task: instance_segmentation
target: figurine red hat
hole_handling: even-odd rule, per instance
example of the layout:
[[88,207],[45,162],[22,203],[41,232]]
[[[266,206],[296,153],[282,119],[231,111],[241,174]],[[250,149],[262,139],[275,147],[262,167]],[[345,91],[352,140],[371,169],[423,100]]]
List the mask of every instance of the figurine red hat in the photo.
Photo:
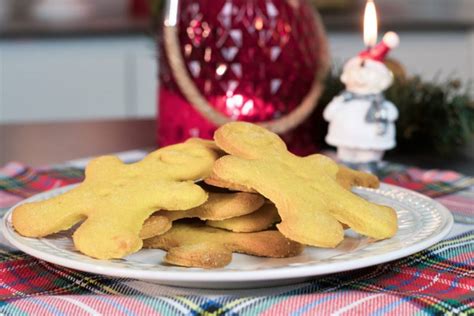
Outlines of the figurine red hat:
[[390,51],[392,49],[396,48],[399,44],[400,40],[398,35],[394,32],[387,32],[384,36],[381,42],[375,46],[367,50],[362,51],[359,55],[362,58],[366,58],[382,62]]

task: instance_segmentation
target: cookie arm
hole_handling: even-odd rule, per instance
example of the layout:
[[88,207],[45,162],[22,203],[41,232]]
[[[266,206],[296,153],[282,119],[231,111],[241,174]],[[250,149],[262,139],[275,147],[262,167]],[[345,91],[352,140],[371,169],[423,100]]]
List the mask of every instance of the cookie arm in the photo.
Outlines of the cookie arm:
[[68,192],[44,201],[23,204],[15,208],[12,215],[12,220],[15,230],[20,234],[27,237],[43,237],[51,234],[69,229],[75,224],[85,218],[83,211],[85,206],[78,203],[82,195],[80,189],[76,188]]

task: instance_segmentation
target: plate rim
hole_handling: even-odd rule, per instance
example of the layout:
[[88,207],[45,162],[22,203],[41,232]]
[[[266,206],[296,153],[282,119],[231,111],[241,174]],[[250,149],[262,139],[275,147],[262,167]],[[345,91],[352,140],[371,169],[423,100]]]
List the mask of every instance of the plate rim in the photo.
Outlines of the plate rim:
[[[73,258],[68,258],[46,253],[42,251],[18,241],[16,237],[26,238],[9,229],[8,222],[14,209],[20,205],[39,198],[44,194],[50,194],[54,191],[69,190],[79,184],[74,184],[42,192],[32,196],[12,206],[3,217],[0,224],[0,229],[6,239],[14,246],[26,254],[53,264],[80,271],[121,278],[128,278],[141,280],[185,283],[201,282],[214,283],[237,282],[272,281],[312,277],[364,268],[375,265],[385,263],[408,256],[423,250],[437,243],[449,234],[454,223],[453,217],[450,211],[437,201],[420,193],[391,184],[381,183],[380,188],[395,189],[413,195],[430,202],[444,219],[440,226],[445,225],[438,233],[429,236],[405,248],[394,250],[379,254],[375,254],[367,257],[348,259],[347,261],[333,262],[317,266],[311,265],[274,267],[265,269],[236,271],[189,268],[183,268],[183,270],[161,270],[131,269],[124,267],[115,267],[95,265],[94,263],[77,261]],[[368,191],[372,189],[361,188]]]

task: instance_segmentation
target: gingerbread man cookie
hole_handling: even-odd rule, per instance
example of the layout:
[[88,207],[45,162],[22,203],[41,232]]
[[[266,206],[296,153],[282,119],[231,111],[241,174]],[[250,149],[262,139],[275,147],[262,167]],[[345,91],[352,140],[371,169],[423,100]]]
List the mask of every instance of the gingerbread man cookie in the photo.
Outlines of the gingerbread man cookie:
[[296,256],[302,252],[304,248],[301,244],[287,239],[279,232],[275,230],[252,233],[236,233],[196,224],[175,223],[169,231],[162,235],[144,240],[144,248],[156,248],[168,251],[164,261],[174,265],[189,267],[214,268],[222,267],[230,263],[233,252],[248,254],[256,256],[279,258]]
[[299,157],[290,153],[279,136],[257,125],[243,122],[233,122],[221,126],[214,135],[215,143],[230,155],[222,157],[214,163],[213,173],[224,181],[252,188],[273,202],[276,206],[282,221],[277,227],[289,239],[308,245],[324,247],[336,247],[342,240],[344,235],[341,223],[346,224],[359,233],[377,239],[389,238],[397,232],[397,219],[395,211],[389,207],[375,204],[364,200],[337,183],[338,165],[327,157],[320,155],[313,155],[306,157]]
[[141,161],[133,164],[124,164],[115,156],[105,156],[92,160],[87,167],[85,180],[77,187],[61,195],[48,200],[20,205],[13,212],[13,226],[21,235],[31,237],[41,237],[71,228],[74,224],[84,221],[73,234],[74,245],[80,251],[89,256],[101,259],[121,258],[142,248],[142,240],[139,236],[143,223],[151,214],[160,209],[171,210],[185,210],[199,206],[207,201],[207,193],[193,182],[208,176],[217,157],[215,152],[201,145],[188,143],[175,145],[160,149],[150,154]]

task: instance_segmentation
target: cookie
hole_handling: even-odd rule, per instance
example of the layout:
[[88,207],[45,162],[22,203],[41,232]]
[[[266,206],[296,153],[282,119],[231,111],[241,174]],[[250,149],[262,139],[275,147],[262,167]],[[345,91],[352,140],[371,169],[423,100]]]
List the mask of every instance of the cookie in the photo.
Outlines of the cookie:
[[346,189],[337,182],[338,165],[328,157],[321,155],[313,155],[305,157],[299,157],[288,152],[285,144],[279,136],[257,125],[243,122],[233,122],[221,126],[216,132],[214,136],[217,145],[229,154],[218,159],[214,164],[213,173],[222,180],[252,188],[274,203],[282,220],[276,227],[289,239],[308,245],[323,247],[336,247],[342,240],[344,235],[341,223],[346,224],[358,233],[377,239],[389,238],[397,232],[397,219],[395,211],[389,207],[375,204],[365,200]]
[[220,157],[227,154],[224,151],[218,147],[213,140],[202,139],[202,138],[193,137],[186,140],[185,143],[188,143],[201,145],[213,151]]
[[286,238],[279,232],[275,230],[252,233],[236,233],[211,227],[193,224],[175,223],[171,229],[163,235],[144,240],[144,248],[154,248],[166,250],[165,262],[175,265],[188,267],[211,268],[217,268],[226,266],[232,259],[232,253],[240,253],[263,257],[279,258],[296,256],[302,252],[304,247],[300,244],[292,241]]
[[206,225],[217,228],[219,228],[235,232],[256,232],[265,230],[269,228],[281,220],[278,214],[276,207],[271,203],[267,203],[256,211],[250,214],[231,218],[223,220],[207,220]]
[[163,148],[151,153],[141,161],[133,164],[124,164],[115,156],[105,156],[92,160],[88,165],[85,172],[85,180],[77,187],[63,194],[44,201],[24,204],[14,209],[12,217],[14,227],[19,234],[29,237],[42,237],[68,229],[80,221],[85,220],[73,234],[74,245],[79,251],[89,256],[100,259],[121,258],[142,248],[142,239],[138,236],[145,220],[158,209],[185,210],[199,206],[207,201],[207,193],[193,181],[207,177],[217,156],[215,152],[201,145],[188,143],[175,145]]
[[263,206],[265,199],[260,195],[240,192],[238,193],[209,193],[209,198],[205,203],[195,208],[185,211],[159,211],[146,220],[142,228],[140,235],[141,239],[145,239],[162,234],[169,230],[173,221],[185,218],[198,218],[202,220],[223,220],[238,216],[246,215],[254,212]]
[[218,177],[218,176],[211,172],[211,173],[208,177],[203,180],[206,184],[221,188],[224,188],[233,191],[245,192],[252,193],[256,193],[256,191],[252,188],[226,181]]
[[[342,165],[338,165],[339,169],[336,176],[336,181],[342,186],[347,189],[357,186],[372,188],[378,188],[380,183],[378,178],[374,175],[367,173],[351,169]],[[244,185],[239,184],[226,181],[220,178],[213,172],[207,177],[203,181],[208,184],[216,187],[228,189],[232,191],[237,191],[255,193],[257,192],[253,189]]]
[[168,231],[172,226],[172,221],[170,218],[172,214],[178,214],[178,212],[159,211],[153,214],[165,213],[169,213],[170,216],[151,215],[144,223],[141,229],[139,236],[142,239],[146,239],[151,238],[155,236],[161,235]]

